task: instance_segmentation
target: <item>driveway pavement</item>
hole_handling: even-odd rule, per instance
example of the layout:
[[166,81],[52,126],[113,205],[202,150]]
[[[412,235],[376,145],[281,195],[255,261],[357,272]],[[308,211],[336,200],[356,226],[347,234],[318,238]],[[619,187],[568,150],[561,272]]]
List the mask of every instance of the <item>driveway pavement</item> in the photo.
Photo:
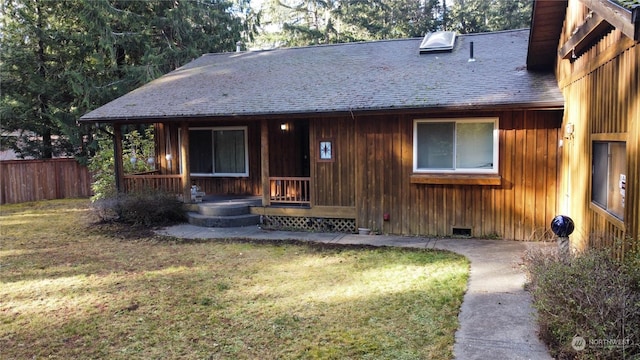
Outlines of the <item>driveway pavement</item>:
[[535,321],[535,311],[531,305],[531,297],[523,288],[525,281],[521,260],[525,250],[546,245],[538,243],[520,242],[501,240],[465,239],[433,239],[429,238],[379,235],[370,236],[349,234],[278,231],[263,230],[256,226],[233,228],[207,228],[183,224],[159,230],[159,234],[181,238],[197,239],[220,238],[234,238],[262,240],[295,240],[342,244],[361,244],[365,245],[439,249],[452,251],[468,258],[472,264],[468,285],[459,316],[460,327],[455,335],[454,355],[457,360],[478,359],[530,359],[541,360],[552,359],[544,345],[537,337]]

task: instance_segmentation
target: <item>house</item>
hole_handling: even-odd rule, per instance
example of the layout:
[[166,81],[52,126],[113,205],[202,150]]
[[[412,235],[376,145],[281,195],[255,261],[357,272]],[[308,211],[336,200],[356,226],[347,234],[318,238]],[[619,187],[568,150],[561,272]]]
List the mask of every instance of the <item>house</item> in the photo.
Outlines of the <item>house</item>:
[[640,16],[640,2],[628,0],[577,0],[561,1],[537,0],[534,4],[529,62],[542,70],[554,70],[566,102],[562,126],[563,148],[561,156],[559,211],[568,215],[574,220],[576,227],[572,240],[574,246],[580,249],[591,247],[610,247],[620,256],[628,249],[640,249]]
[[122,176],[122,157],[117,158],[118,185],[123,192],[144,185],[176,191],[188,199],[193,183],[209,194],[261,196],[262,204],[251,209],[268,221],[277,218],[299,228],[318,221],[331,224],[331,228],[354,232],[359,226],[383,233],[438,236],[465,235],[524,240],[543,238],[561,204],[565,202],[561,184],[564,100],[551,65],[532,70],[527,67],[529,37],[536,34],[527,29],[467,35],[433,34],[423,40],[435,40],[435,46],[418,38],[206,55],[81,117],[80,121],[114,125],[118,153],[122,153],[120,126],[128,124],[154,124],[156,129],[158,169],[154,174]]

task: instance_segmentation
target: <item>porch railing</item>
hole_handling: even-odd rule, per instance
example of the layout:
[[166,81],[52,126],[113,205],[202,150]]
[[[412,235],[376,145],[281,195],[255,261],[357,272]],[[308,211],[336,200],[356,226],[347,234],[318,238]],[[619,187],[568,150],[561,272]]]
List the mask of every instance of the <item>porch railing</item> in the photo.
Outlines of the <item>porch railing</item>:
[[[270,202],[274,204],[287,204],[310,205],[310,177],[270,177]],[[149,189],[160,190],[178,194],[182,193],[183,189],[182,186],[181,175],[138,174],[124,176],[124,188],[125,192],[140,191]]]
[[145,174],[127,175],[124,176],[124,188],[125,192],[140,191],[150,189],[157,190],[161,190],[172,193],[181,194],[183,190],[182,186],[181,175],[164,175],[144,173]]
[[310,205],[310,177],[270,177],[270,202],[278,204],[291,204]]

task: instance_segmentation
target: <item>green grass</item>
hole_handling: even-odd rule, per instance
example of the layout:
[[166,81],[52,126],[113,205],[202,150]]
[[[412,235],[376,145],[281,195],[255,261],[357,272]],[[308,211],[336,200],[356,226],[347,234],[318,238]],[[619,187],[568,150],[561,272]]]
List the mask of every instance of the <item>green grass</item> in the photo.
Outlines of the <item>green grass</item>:
[[176,359],[451,359],[458,313],[466,286],[469,264],[463,257],[440,251],[292,244],[257,243],[234,241],[204,241],[182,242],[119,226],[93,224],[87,200],[66,200],[2,206],[0,210],[0,347],[3,359],[47,358]]

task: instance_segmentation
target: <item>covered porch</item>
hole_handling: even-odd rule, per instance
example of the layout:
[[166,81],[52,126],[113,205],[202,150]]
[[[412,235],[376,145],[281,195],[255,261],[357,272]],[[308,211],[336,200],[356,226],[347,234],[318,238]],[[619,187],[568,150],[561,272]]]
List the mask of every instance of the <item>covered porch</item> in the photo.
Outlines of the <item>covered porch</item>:
[[[177,194],[185,203],[199,202],[203,195],[210,196],[261,196],[261,206],[277,206],[312,207],[312,183],[309,164],[309,132],[308,121],[281,123],[264,119],[259,121],[247,121],[240,124],[225,122],[163,122],[153,123],[155,140],[154,169],[145,172],[125,174],[123,164],[123,156],[128,150],[123,147],[122,124],[114,124],[114,140],[116,184],[118,191],[126,193],[148,189],[164,191]],[[195,198],[194,189],[203,194]]]
[[[355,232],[355,207],[318,205],[315,195],[317,190],[313,175],[311,138],[313,134],[308,119],[255,119],[242,121],[205,121],[153,122],[155,139],[155,169],[143,173],[123,174],[123,156],[127,151],[123,146],[122,124],[114,124],[115,142],[117,185],[120,192],[126,193],[150,189],[172,193],[197,213],[199,204],[209,204],[232,199],[253,199],[250,209],[251,214],[260,215],[263,226],[278,228],[294,228],[318,231],[325,230]],[[222,159],[223,155],[232,160]]]

